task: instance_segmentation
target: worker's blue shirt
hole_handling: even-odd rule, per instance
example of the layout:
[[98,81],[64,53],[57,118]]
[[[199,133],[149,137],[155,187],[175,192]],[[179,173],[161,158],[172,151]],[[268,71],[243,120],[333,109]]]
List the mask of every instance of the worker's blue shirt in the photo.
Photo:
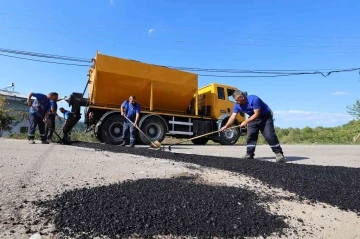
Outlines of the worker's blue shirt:
[[[124,108],[124,112],[127,118],[134,122],[136,118],[136,115],[137,113],[140,114],[140,105],[138,103],[130,104],[128,100],[127,100],[123,102],[122,107]],[[126,118],[125,121],[126,123],[130,123]]]
[[68,120],[70,116],[70,114],[71,112],[67,110],[66,109],[64,113],[63,113],[65,121],[66,120]]
[[250,117],[254,114],[254,110],[259,109],[260,109],[260,116],[263,116],[267,114],[271,113],[271,111],[270,107],[257,96],[255,95],[248,95],[247,98],[247,102],[245,105],[241,105],[237,103],[235,103],[233,111],[235,113],[245,113],[249,115]]
[[[50,109],[50,102],[46,95],[39,93],[33,93],[33,97],[35,97],[35,99],[32,105],[36,110],[36,111],[35,111],[31,106],[29,110],[30,114],[39,116],[44,117],[47,111],[48,112]],[[36,113],[37,110],[39,112],[37,113]]]
[[58,105],[57,107],[57,101],[53,100],[50,100],[50,109],[48,118],[51,120],[54,120],[55,118],[55,114],[51,112],[54,112],[52,111],[56,112],[57,110]]

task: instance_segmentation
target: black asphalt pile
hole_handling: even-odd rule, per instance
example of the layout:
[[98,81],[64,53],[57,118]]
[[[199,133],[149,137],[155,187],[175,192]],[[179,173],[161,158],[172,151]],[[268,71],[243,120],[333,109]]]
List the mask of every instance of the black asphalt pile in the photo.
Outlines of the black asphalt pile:
[[63,193],[53,200],[44,202],[37,202],[37,204],[46,208],[54,217],[55,226],[58,231],[68,236],[83,235],[83,238],[92,238],[98,236],[107,236],[111,238],[126,237],[133,235],[148,237],[157,235],[194,236],[205,238],[216,236],[223,238],[253,236],[266,236],[272,233],[283,234],[283,229],[288,227],[281,217],[267,213],[258,203],[268,200],[258,197],[255,193],[241,188],[214,186],[196,184],[192,180],[181,178],[183,179],[143,179],[87,189],[88,188],[77,189]]
[[360,168],[352,168],[332,166],[326,166],[306,165],[287,163],[279,163],[257,160],[245,160],[237,158],[212,156],[206,156],[191,154],[172,153],[167,151],[153,150],[142,148],[134,148],[122,147],[111,145],[92,143],[77,142],[72,145],[74,146],[90,148],[118,153],[125,153],[170,160],[181,162],[191,163],[203,166],[239,173],[256,178],[271,186],[281,188],[297,194],[300,198],[327,203],[345,210],[350,210],[360,214]]

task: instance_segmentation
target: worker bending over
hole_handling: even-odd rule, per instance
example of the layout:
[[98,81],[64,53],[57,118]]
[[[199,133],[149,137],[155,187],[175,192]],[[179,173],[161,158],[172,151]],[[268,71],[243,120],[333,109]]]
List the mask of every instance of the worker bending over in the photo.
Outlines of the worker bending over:
[[[69,120],[71,113],[70,111],[66,110],[62,107],[58,109],[60,110],[60,111],[63,115],[63,117],[65,121],[63,127],[64,128],[65,124],[66,126],[67,120]],[[63,131],[64,135],[63,139],[64,137],[64,139],[69,141],[71,137],[71,130],[68,132]]]
[[140,106],[136,101],[136,97],[134,96],[130,96],[128,100],[124,101],[122,105],[121,106],[121,116],[125,116],[129,119],[124,118],[123,130],[122,139],[124,142],[119,146],[124,146],[126,145],[128,140],[126,136],[128,131],[129,131],[130,137],[130,147],[134,147],[136,138],[136,130],[132,123],[136,124],[137,126],[140,114]]
[[274,129],[274,123],[273,119],[272,112],[268,105],[264,102],[256,95],[251,95],[247,96],[247,94],[239,90],[238,90],[233,93],[233,97],[236,102],[233,109],[233,113],[226,124],[220,130],[225,131],[228,127],[234,123],[237,113],[245,113],[249,115],[249,118],[243,122],[242,122],[240,127],[244,127],[248,126],[247,148],[247,152],[244,158],[247,159],[253,159],[255,155],[255,150],[258,138],[259,131],[260,131],[276,156],[276,161],[279,162],[285,160],[282,149]]
[[[52,100],[56,99],[56,92],[52,92],[47,95],[46,95],[39,93],[29,93],[27,100],[27,105],[31,106],[29,110],[29,120],[30,126],[28,132],[28,140],[30,144],[34,144],[36,142],[34,141],[36,128],[37,126],[39,129],[42,144],[48,144],[47,138],[45,132],[45,125],[50,109],[50,100]],[[32,97],[36,97],[33,103],[31,105],[31,99]]]

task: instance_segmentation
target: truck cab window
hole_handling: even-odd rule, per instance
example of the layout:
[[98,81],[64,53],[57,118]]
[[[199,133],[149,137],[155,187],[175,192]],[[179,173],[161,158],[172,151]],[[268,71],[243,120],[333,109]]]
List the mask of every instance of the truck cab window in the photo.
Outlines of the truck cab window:
[[225,99],[225,91],[223,87],[217,87],[218,99],[226,100]]
[[235,91],[236,90],[231,89],[227,89],[228,100],[231,102],[235,103],[235,102],[232,96]]

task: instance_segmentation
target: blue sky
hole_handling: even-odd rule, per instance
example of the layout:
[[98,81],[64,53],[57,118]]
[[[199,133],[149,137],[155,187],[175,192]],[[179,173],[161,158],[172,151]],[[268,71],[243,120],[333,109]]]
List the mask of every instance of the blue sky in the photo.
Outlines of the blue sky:
[[[94,57],[97,50],[102,53],[162,65],[209,68],[282,70],[291,69],[332,69],[360,67],[360,29],[358,25],[360,18],[355,1],[280,1],[198,0],[146,0],[105,0],[49,1],[41,0],[11,1],[0,0],[0,48],[88,58]],[[260,96],[275,111],[276,125],[281,127],[328,126],[340,125],[350,120],[346,107],[356,101],[360,84],[359,72],[333,74],[325,78],[320,75],[294,76],[279,78],[225,78],[199,77],[199,86],[214,82],[233,85],[252,94]],[[87,78],[87,67],[65,66],[19,60],[0,56],[1,75],[0,80],[0,89],[14,81],[17,91],[27,95],[29,91],[46,93],[57,90],[61,96],[83,91]]]

